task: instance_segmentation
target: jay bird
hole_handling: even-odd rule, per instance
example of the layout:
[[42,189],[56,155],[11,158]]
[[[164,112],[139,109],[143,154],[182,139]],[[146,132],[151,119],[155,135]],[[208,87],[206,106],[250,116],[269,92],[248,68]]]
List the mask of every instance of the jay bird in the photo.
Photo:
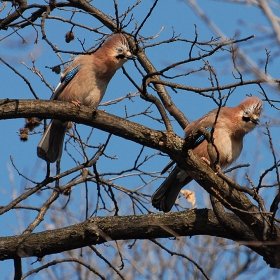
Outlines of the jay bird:
[[[206,162],[210,165],[210,158],[207,149],[208,142],[203,135],[197,133],[199,129],[204,128],[209,132],[213,132],[213,141],[218,151],[220,167],[224,168],[228,166],[238,158],[242,150],[243,144],[243,137],[248,133],[254,129],[259,122],[259,118],[262,110],[262,100],[256,97],[248,97],[235,107],[223,107],[211,111],[201,118],[188,125],[185,129],[185,138],[197,134],[198,135],[194,144],[193,151]],[[152,197],[152,205],[157,209],[166,212],[170,211],[181,189],[193,179],[183,170],[176,165],[170,174],[155,192]],[[175,163],[172,161],[164,168],[163,173]]]
[[[130,52],[127,41],[124,35],[120,34],[115,34],[108,39],[102,46],[93,53],[89,55],[85,54],[77,56],[69,67],[61,74],[60,82],[56,88],[50,100],[58,100],[71,102],[76,105],[97,106],[101,101],[104,95],[109,82],[117,70],[122,67],[125,62],[129,59],[136,59],[136,57]],[[68,122],[64,122],[59,120],[53,119],[46,130],[37,148],[37,155],[46,161],[52,163],[60,159],[62,152],[63,144]]]

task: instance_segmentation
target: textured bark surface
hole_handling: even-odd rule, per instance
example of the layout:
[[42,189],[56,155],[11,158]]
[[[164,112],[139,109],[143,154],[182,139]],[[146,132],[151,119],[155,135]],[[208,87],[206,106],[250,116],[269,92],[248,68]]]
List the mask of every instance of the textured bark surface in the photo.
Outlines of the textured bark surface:
[[[173,213],[132,216],[122,216],[90,218],[84,222],[67,227],[55,230],[50,230],[25,236],[4,237],[0,238],[0,260],[9,259],[17,257],[26,257],[35,256],[40,257],[86,246],[100,244],[112,240],[147,239],[200,235],[210,235],[227,238],[235,240],[236,235],[226,231],[219,223],[212,210],[204,209]],[[226,217],[235,223],[235,219],[234,215],[228,213]],[[252,236],[249,231],[244,231],[244,235],[251,239]]]

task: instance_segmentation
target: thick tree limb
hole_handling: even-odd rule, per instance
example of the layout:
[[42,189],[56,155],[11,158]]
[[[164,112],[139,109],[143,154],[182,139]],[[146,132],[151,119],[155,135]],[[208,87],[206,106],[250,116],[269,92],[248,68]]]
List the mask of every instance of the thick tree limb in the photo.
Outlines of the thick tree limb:
[[[230,234],[221,226],[211,210],[204,209],[200,210],[193,210],[175,213],[143,215],[138,216],[106,217],[91,218],[82,223],[67,227],[55,230],[49,230],[44,232],[28,235],[27,237],[17,236],[0,238],[0,260],[18,257],[28,257],[33,256],[42,257],[49,254],[53,254],[86,246],[100,244],[112,240],[143,239],[147,239],[197,235],[204,234],[208,234],[225,238],[229,238]],[[234,219],[233,214],[228,214],[231,219]]]
[[[20,236],[4,237],[0,238],[0,260],[10,259],[20,257],[22,258],[34,256],[41,258],[47,255],[54,254],[87,246],[100,244],[114,240],[145,239],[149,239],[175,237],[199,235],[210,235],[239,241],[241,245],[244,241],[248,247],[249,247],[264,257],[265,261],[271,266],[280,268],[279,259],[280,252],[272,257],[270,247],[264,247],[265,243],[259,243],[253,236],[249,228],[243,227],[243,240],[241,241],[238,235],[224,229],[215,216],[212,210],[206,209],[195,209],[187,211],[163,214],[155,214],[135,216],[127,216],[101,217],[91,218],[82,223],[55,230],[50,230],[25,236]],[[227,218],[232,224],[239,223],[234,214],[226,213]]]

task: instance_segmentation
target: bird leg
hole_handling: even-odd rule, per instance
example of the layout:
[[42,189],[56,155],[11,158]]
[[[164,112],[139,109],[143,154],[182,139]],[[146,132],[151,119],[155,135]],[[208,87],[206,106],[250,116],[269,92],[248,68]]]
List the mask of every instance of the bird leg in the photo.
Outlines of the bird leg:
[[78,107],[82,106],[81,105],[81,102],[76,100],[72,100],[71,103]]
[[210,162],[207,158],[203,157],[200,158],[204,161],[204,162],[210,166]]

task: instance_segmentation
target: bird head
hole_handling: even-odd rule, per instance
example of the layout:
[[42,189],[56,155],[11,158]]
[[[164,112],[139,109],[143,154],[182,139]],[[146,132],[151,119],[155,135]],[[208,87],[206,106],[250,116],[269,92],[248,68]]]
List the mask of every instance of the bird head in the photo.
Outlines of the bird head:
[[137,57],[131,53],[130,49],[129,48],[128,43],[124,35],[120,34],[115,34],[109,38],[104,44],[101,48],[106,49],[107,54],[110,58],[111,62],[113,62],[116,69],[120,68],[127,60],[135,60]]
[[262,100],[256,97],[249,97],[244,100],[243,101],[239,106],[241,110],[242,114],[242,122],[247,131],[248,132],[252,130],[259,122],[259,118],[262,111]]

